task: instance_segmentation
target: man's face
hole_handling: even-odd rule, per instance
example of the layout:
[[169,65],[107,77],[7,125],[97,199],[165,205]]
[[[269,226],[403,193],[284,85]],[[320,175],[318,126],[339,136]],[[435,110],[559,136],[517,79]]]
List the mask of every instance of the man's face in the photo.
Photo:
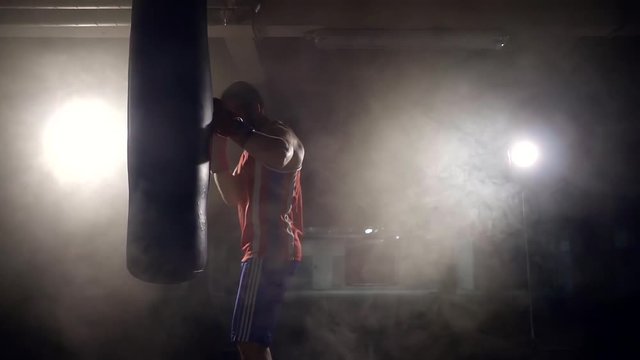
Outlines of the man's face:
[[232,99],[223,99],[223,101],[227,109],[235,114],[236,114],[242,117],[244,115],[244,111],[240,105],[236,100]]

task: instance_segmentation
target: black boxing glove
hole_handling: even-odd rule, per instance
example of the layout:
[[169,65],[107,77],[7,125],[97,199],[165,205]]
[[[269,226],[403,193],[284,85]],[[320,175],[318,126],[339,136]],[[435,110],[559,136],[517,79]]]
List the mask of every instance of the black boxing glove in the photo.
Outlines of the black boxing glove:
[[222,136],[231,138],[237,142],[242,146],[246,143],[253,133],[256,130],[241,117],[230,111],[220,99],[214,97],[213,102],[214,110],[211,125],[214,132]]

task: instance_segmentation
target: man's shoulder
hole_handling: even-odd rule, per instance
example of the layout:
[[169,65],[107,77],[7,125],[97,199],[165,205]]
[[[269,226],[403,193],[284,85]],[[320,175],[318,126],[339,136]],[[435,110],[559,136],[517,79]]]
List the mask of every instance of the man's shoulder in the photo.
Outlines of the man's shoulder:
[[278,120],[269,119],[269,120],[264,127],[264,130],[268,132],[282,134],[286,134],[290,133],[294,134],[292,128],[283,122],[282,122]]

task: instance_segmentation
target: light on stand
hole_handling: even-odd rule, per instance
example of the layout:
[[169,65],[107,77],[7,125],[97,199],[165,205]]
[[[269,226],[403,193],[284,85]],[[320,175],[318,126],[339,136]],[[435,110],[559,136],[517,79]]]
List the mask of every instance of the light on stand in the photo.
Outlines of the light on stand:
[[53,114],[44,128],[43,137],[43,159],[53,173],[61,182],[80,183],[94,182],[114,174],[119,167],[124,163],[126,156],[126,122],[109,106],[103,101],[96,99],[74,99],[63,105]]
[[[509,165],[520,169],[530,169],[539,161],[540,155],[540,151],[538,147],[534,142],[527,140],[522,140],[513,143],[508,151]],[[520,196],[523,232],[522,230],[525,250],[526,272],[527,287],[529,299],[529,316],[530,334],[532,341],[535,341],[535,334],[533,310],[533,300],[531,282],[531,278],[530,259],[527,228],[526,215],[525,188],[521,186],[521,192]]]
[[536,164],[540,156],[540,152],[538,147],[534,142],[526,140],[516,142],[512,145],[508,151],[508,155],[510,164],[520,168],[530,168]]

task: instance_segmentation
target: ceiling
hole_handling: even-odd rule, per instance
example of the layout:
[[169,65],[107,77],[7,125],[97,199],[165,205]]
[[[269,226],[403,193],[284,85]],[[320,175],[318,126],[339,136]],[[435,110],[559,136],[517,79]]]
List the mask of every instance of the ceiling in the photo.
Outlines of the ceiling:
[[[445,1],[441,0],[399,0],[393,1],[367,0],[308,0],[304,1],[288,0],[216,0],[208,2],[210,30],[211,37],[225,37],[237,33],[244,37],[247,33],[241,26],[253,25],[251,36],[272,37],[301,37],[310,30],[322,28],[357,29],[410,29],[503,30],[511,35],[530,34],[542,36],[628,35],[638,33],[638,6],[634,0],[603,1],[587,0],[466,0]],[[131,1],[122,0],[94,1],[0,0],[0,37],[127,37],[130,18]]]

